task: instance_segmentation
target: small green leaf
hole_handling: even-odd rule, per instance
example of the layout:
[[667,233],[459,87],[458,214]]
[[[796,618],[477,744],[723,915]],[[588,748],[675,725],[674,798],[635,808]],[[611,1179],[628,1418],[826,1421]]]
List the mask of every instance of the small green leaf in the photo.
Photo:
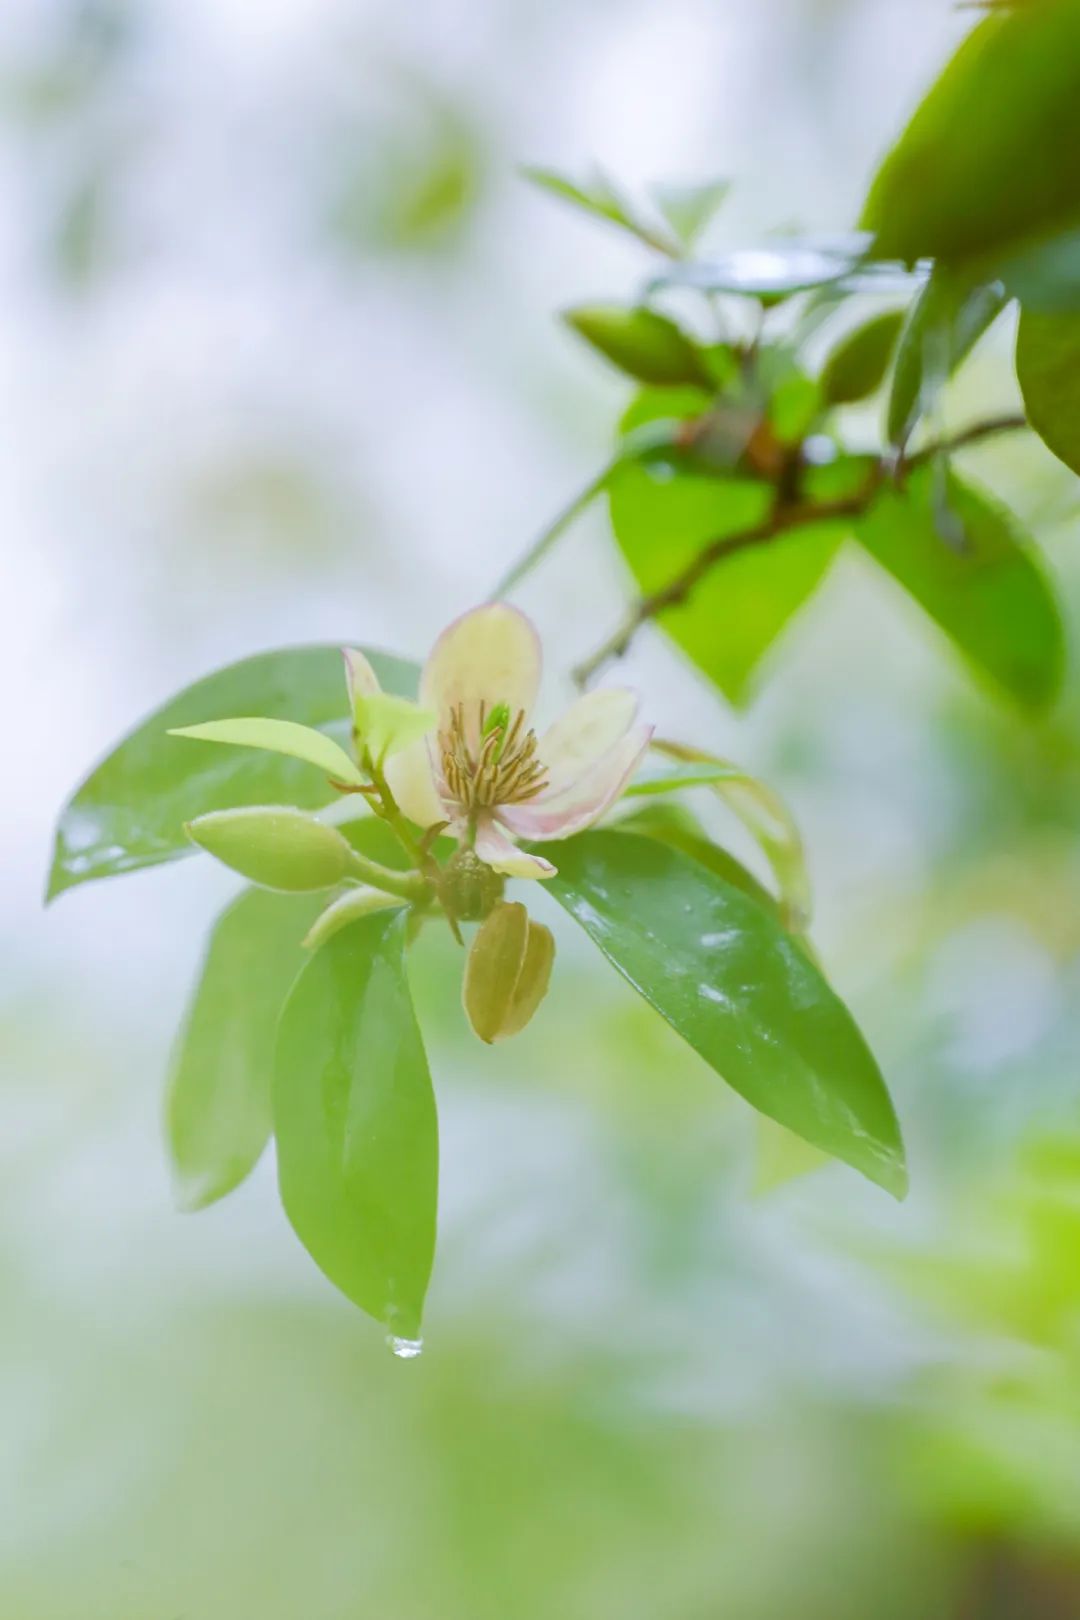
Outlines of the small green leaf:
[[724,179],[695,185],[657,184],[652,189],[653,199],[684,248],[690,249],[717,212],[729,193],[730,183]]
[[[311,646],[261,654],[224,668],[182,691],[130,733],[84,781],[60,815],[48,892],[50,898],[79,883],[158,864],[194,853],[183,824],[211,810],[263,803],[286,803],[304,808],[324,807],[334,796],[324,777],[303,762],[275,754],[231,749],[168,736],[168,730],[250,711],[324,729],[336,726],[338,736],[347,738],[349,726],[344,710],[340,648]],[[369,655],[384,689],[409,697],[415,694],[419,673],[413,664],[381,654]]]
[[646,766],[624,791],[624,797],[631,797],[663,795],[694,787],[715,785],[718,781],[734,779],[742,780],[745,775],[738,767],[724,763],[711,764],[703,763],[664,769]]
[[213,812],[188,823],[188,834],[194,843],[233,870],[262,887],[283,892],[308,892],[332,888],[344,879],[354,858],[343,833],[308,814],[287,806],[260,806]]
[[273,1098],[280,1189],[286,1213],[298,1237],[324,1273],[348,1298],[403,1339],[417,1339],[435,1247],[438,1159],[436,1110],[426,1058],[411,1001],[405,970],[405,916],[386,912],[370,915],[329,939],[303,969],[284,1008],[278,1031]]
[[225,909],[213,929],[199,980],[190,1003],[171,1064],[166,1103],[166,1128],[178,1202],[187,1210],[200,1209],[229,1193],[244,1180],[259,1160],[271,1133],[271,1086],[277,1017],[290,987],[307,958],[299,943],[320,902],[307,898],[277,896],[250,889]]
[[849,333],[828,357],[821,378],[821,386],[826,401],[832,405],[846,405],[864,400],[876,393],[884,381],[904,322],[904,312],[890,311],[878,315]]
[[641,307],[627,309],[613,305],[579,306],[563,313],[565,322],[617,368],[638,381],[657,387],[710,386],[711,375],[696,346],[672,320],[652,310]]
[[[661,612],[657,622],[675,643],[734,704],[745,704],[753,694],[755,679],[768,652],[825,577],[848,530],[833,523],[796,530],[769,545],[740,551],[711,569],[685,602]],[[609,482],[610,514],[616,541],[643,595],[666,587],[689,566],[709,542],[759,524],[768,513],[774,496],[768,484],[739,479],[686,473],[660,478],[641,466],[620,466]]]
[[680,245],[662,217],[654,217],[609,177],[599,171],[586,181],[579,183],[553,170],[528,166],[521,170],[525,178],[539,188],[589,214],[628,232],[647,246],[662,253],[674,255],[679,252]]
[[559,869],[547,887],[626,979],[719,1074],[754,1107],[901,1197],[907,1184],[899,1125],[879,1070],[851,1016],[804,953],[763,908],[693,860],[653,839],[616,831],[600,831],[545,848]]
[[374,912],[403,905],[402,899],[365,884],[361,884],[348,890],[333,900],[317,917],[302,941],[304,948],[309,951],[318,948],[334,935],[358,920]]
[[1020,319],[1016,355],[1016,368],[1029,422],[1050,450],[1075,472],[1080,473],[1080,314],[1041,314],[1025,311]]
[[890,443],[902,449],[921,417],[932,409],[943,387],[1004,308],[1008,297],[1000,284],[969,286],[956,280],[944,267],[935,269],[912,307],[900,339],[888,405],[887,430]]
[[875,254],[911,263],[924,256],[956,264],[1002,250],[1077,218],[1080,207],[1075,155],[1080,146],[1080,98],[1077,75],[1080,52],[1080,4],[1075,0],[1041,0],[1007,11],[998,9],[971,33],[932,88],[877,174],[864,210],[863,224],[876,235]]
[[1064,663],[1064,631],[1056,597],[1038,556],[1011,513],[950,470],[943,493],[962,533],[959,545],[942,535],[936,511],[936,468],[925,465],[913,471],[902,489],[886,489],[856,526],[857,538],[878,563],[906,589],[976,668],[1028,710],[1039,710],[1051,703],[1060,689]]
[[169,728],[168,735],[199,741],[263,750],[303,760],[321,770],[329,777],[354,785],[362,784],[365,779],[350,756],[329,737],[311,727],[291,721],[258,717],[237,717],[177,728]]
[[790,446],[798,444],[811,432],[821,415],[825,402],[818,382],[796,369],[779,379],[772,391],[768,403],[768,420],[781,445]]

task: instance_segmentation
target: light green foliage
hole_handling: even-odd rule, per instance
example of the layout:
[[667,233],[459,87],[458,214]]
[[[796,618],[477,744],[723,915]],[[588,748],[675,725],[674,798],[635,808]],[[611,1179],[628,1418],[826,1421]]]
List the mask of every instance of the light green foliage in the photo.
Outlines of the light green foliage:
[[692,248],[722,205],[730,190],[730,183],[724,179],[698,184],[681,185],[669,183],[659,183],[652,188],[652,197],[684,249]]
[[931,410],[948,380],[1003,309],[1007,298],[1000,284],[968,286],[939,265],[934,270],[911,309],[899,343],[887,413],[887,435],[892,445],[903,448],[921,417]]
[[1017,339],[1016,366],[1028,418],[1032,426],[1054,454],[1074,471],[1080,473],[1080,314],[1045,314],[1026,311],[1021,318]]
[[225,745],[265,750],[303,760],[335,779],[354,785],[362,783],[364,779],[356,764],[340,746],[322,732],[291,721],[258,717],[225,719],[187,727],[169,729],[169,735]]
[[[303,761],[259,751],[235,750],[168,736],[171,729],[252,711],[321,729],[336,726],[343,737],[348,731],[340,648],[311,646],[261,654],[224,668],[180,692],[130,733],[83,782],[61,812],[49,885],[50,897],[76,884],[169,861],[193,853],[183,824],[212,810],[270,802],[317,809],[335,797],[326,780]],[[384,688],[408,697],[415,695],[418,672],[413,664],[375,652],[369,657]]]
[[650,309],[642,307],[626,309],[616,305],[590,305],[568,310],[564,316],[566,323],[620,370],[640,382],[656,386],[708,386],[711,380],[709,371],[696,346],[672,320]]
[[167,1136],[178,1202],[187,1210],[200,1209],[229,1193],[245,1179],[260,1157],[271,1132],[271,1080],[277,1016],[292,983],[306,959],[300,942],[320,903],[310,898],[277,896],[251,889],[226,908],[213,929],[200,976],[176,1045],[169,1078],[166,1105]]
[[524,177],[539,188],[583,211],[626,231],[647,246],[666,255],[678,256],[680,248],[679,240],[664,215],[631,197],[607,175],[599,172],[579,183],[553,170],[528,165],[522,170]]
[[285,806],[259,806],[214,812],[196,819],[186,826],[190,839],[231,869],[263,887],[284,892],[307,892],[332,888],[343,880],[350,866],[351,848],[340,832],[307,813]]
[[942,494],[960,529],[958,540],[943,533],[936,502],[938,469],[925,466],[913,471],[902,488],[885,490],[856,528],[858,540],[940,626],[965,658],[1024,708],[1035,711],[1046,707],[1059,693],[1064,664],[1064,634],[1058,605],[1040,562],[1013,515],[954,472],[948,472]]
[[875,234],[875,253],[911,262],[926,255],[953,264],[991,259],[1018,244],[1075,224],[1080,213],[1076,152],[1080,147],[1080,97],[1077,93],[1077,62],[1080,58],[1080,0],[1044,0],[993,14],[977,26],[945,70],[886,159],[870,191],[862,222]]
[[876,316],[849,333],[828,356],[821,378],[821,387],[824,398],[831,405],[853,404],[868,398],[877,392],[884,382],[904,321],[903,312],[890,311]]
[[545,847],[560,870],[548,887],[619,971],[701,1056],[754,1107],[901,1197],[907,1186],[899,1127],[881,1075],[853,1020],[814,966],[765,909],[695,861],[655,840],[614,831],[586,833],[564,844]]
[[418,1339],[435,1244],[438,1162],[436,1110],[430,1077],[405,973],[405,920],[400,912],[370,915],[326,941],[305,967],[288,998],[279,1027],[274,1073],[273,1110],[282,1203],[298,1237],[327,1276],[352,1301],[403,1339]]

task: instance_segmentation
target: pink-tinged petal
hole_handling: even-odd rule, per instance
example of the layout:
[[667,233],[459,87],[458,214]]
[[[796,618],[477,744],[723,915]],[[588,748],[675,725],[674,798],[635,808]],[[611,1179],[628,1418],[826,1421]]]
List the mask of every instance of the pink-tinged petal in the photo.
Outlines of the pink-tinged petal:
[[477,827],[475,849],[478,856],[496,871],[510,877],[541,880],[547,879],[555,875],[557,870],[551,863],[540,857],[519,849],[491,819],[484,819]]
[[357,699],[377,695],[381,690],[379,681],[367,657],[360,650],[347,648],[342,650],[345,665],[346,683],[350,701],[350,710],[355,714]]
[[385,766],[385,775],[396,802],[407,817],[420,827],[425,828],[454,818],[455,811],[446,807],[439,795],[432,772],[427,739],[420,739],[387,759]]
[[531,621],[517,609],[501,603],[475,609],[453,622],[438,639],[426,663],[421,682],[421,703],[439,713],[440,720],[461,703],[464,707],[472,744],[479,736],[478,715],[482,701],[488,710],[505,703],[512,716],[522,710],[527,717],[534,705],[540,682],[541,654],[539,639]]
[[518,837],[539,841],[568,837],[583,830],[602,817],[620,795],[637,768],[651,740],[653,727],[641,725],[634,727],[597,763],[570,786],[555,794],[544,793],[529,803],[499,807],[498,815],[504,825]]
[[608,688],[588,693],[575,701],[539,740],[538,753],[546,768],[548,783],[546,795],[559,794],[602,760],[627,733],[632,725],[638,709],[638,697],[628,689]]

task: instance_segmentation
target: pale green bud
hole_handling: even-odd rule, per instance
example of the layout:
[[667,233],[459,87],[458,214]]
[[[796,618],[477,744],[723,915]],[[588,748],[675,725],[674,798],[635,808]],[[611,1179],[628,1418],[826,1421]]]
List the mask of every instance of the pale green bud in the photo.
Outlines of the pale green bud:
[[475,936],[467,961],[463,989],[463,1005],[476,1035],[489,1044],[518,1033],[530,1021],[548,988],[554,955],[554,941],[549,929],[531,922],[524,906],[516,902],[498,902]]
[[315,891],[336,886],[347,875],[352,859],[350,846],[338,830],[297,809],[289,807],[261,806],[209,813],[185,825],[189,838],[220,861],[261,887],[289,892]]

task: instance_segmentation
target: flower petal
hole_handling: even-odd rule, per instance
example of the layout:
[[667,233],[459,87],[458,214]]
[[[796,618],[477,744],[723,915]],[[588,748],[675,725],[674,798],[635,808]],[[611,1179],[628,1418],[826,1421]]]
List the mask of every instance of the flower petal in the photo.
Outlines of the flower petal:
[[501,603],[475,609],[453,622],[438,639],[425,665],[421,682],[421,702],[444,716],[458,704],[464,705],[474,745],[479,735],[478,718],[481,701],[490,709],[505,703],[512,716],[523,710],[527,717],[534,705],[540,681],[541,655],[539,639],[530,619],[516,609]]
[[438,793],[432,771],[427,740],[422,738],[387,759],[385,766],[386,779],[399,807],[409,819],[422,828],[427,828],[440,822],[453,819],[456,811],[446,808]]
[[617,799],[636,769],[651,740],[653,727],[644,725],[634,727],[597,762],[574,782],[560,792],[552,794],[546,792],[529,803],[500,807],[498,815],[503,824],[517,836],[539,841],[568,837],[583,830],[601,817]]
[[546,795],[559,794],[594,766],[626,735],[634,720],[638,706],[638,696],[628,689],[608,688],[591,692],[577,699],[543,735],[539,741],[538,752],[547,770],[548,784]]
[[542,880],[554,876],[557,870],[549,861],[519,849],[491,819],[485,818],[477,827],[475,849],[478,856],[496,871],[512,877]]

